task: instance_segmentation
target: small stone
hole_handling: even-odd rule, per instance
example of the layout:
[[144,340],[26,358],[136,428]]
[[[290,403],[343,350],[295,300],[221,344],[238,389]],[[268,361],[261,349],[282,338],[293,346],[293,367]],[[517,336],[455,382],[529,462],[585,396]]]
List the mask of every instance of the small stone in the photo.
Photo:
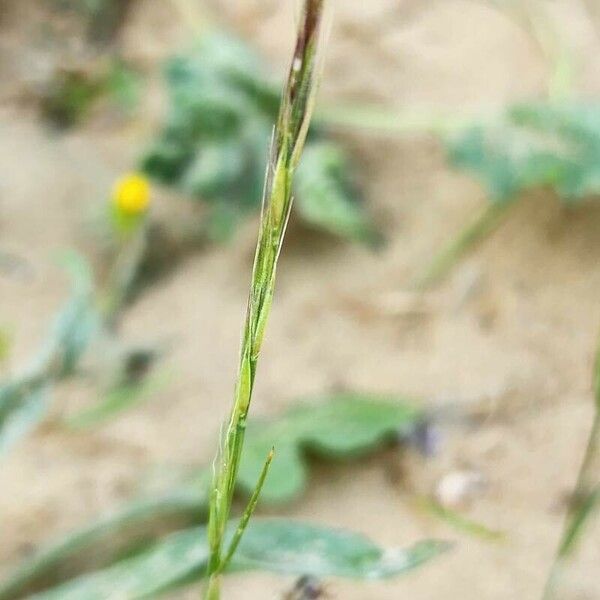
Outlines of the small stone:
[[452,509],[463,507],[471,502],[476,496],[481,494],[487,486],[487,478],[481,473],[474,470],[458,470],[445,474],[438,483],[435,490],[435,498],[442,506]]

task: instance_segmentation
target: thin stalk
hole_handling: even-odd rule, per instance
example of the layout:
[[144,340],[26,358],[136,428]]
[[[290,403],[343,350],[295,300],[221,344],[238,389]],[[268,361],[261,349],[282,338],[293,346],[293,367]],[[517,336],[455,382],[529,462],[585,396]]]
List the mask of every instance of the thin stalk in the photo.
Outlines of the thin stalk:
[[595,413],[584,458],[578,476],[573,495],[571,506],[567,516],[558,549],[543,592],[542,600],[558,600],[564,591],[566,575],[570,561],[574,556],[581,538],[586,527],[597,510],[600,503],[600,345],[595,356],[594,375]]
[[274,449],[270,450],[262,470],[257,484],[241,518],[238,526],[233,536],[226,554],[222,561],[222,570],[226,569],[237,549],[251,517],[255,510],[263,487],[272,461],[274,456]]
[[434,258],[417,280],[416,288],[422,290],[426,289],[443,279],[457,262],[479,242],[490,234],[499,224],[514,202],[490,202],[479,215],[470,223],[438,254]]
[[220,596],[220,577],[223,570],[223,541],[228,520],[243,446],[247,415],[249,411],[259,355],[274,292],[276,268],[292,203],[292,180],[301,155],[312,112],[317,70],[317,52],[321,35],[324,0],[305,0],[292,62],[280,106],[279,114],[274,132],[264,191],[262,211],[241,348],[240,360],[232,410],[214,465],[214,475],[210,498],[208,533],[210,555],[207,574],[208,584],[204,596],[206,600],[218,600]]
[[99,308],[103,323],[110,329],[115,329],[119,318],[134,284],[146,251],[146,229],[143,223],[140,223],[136,230],[129,239],[122,241],[108,275],[107,282],[99,301]]

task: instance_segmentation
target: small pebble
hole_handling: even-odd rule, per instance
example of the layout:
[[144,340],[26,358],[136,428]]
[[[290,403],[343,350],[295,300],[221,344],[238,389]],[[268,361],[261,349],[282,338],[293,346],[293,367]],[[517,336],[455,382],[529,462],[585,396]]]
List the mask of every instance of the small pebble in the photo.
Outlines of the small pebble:
[[487,480],[484,475],[477,471],[473,470],[458,470],[445,474],[437,484],[435,491],[435,498],[442,506],[452,509],[463,507],[484,491],[487,486]]

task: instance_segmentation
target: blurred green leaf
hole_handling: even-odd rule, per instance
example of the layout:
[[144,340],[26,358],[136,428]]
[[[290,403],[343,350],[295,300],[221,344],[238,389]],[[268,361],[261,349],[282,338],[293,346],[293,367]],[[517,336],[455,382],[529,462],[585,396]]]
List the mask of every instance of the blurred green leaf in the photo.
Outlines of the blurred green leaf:
[[507,202],[527,190],[549,185],[566,202],[576,202],[600,193],[600,104],[568,103],[534,103],[518,105],[510,108],[496,120],[467,128],[450,140],[448,145],[450,162],[456,167],[474,173],[486,187],[491,200],[495,202]]
[[24,436],[34,429],[45,417],[48,407],[49,387],[43,380],[25,377],[3,385],[0,389],[0,456],[6,453]]
[[[303,451],[309,450],[314,454],[337,458],[359,457],[378,448],[387,441],[410,434],[423,418],[423,413],[409,404],[402,398],[347,393],[317,398],[293,407],[280,417],[273,420],[251,420],[248,425],[246,442],[237,486],[247,493],[252,493],[271,447],[276,446],[276,454],[261,492],[261,499],[268,502],[282,502],[294,498],[305,486],[307,474]],[[166,517],[184,517],[191,514],[203,514],[206,509],[210,476],[203,470],[198,481],[170,494],[132,502],[116,512],[93,523],[42,549],[22,564],[6,583],[0,586],[0,600],[10,600],[20,591],[49,573],[63,571],[65,565],[71,565],[75,556],[94,555],[100,542],[106,542],[112,548],[131,539],[131,531],[134,526],[139,530],[151,523],[161,522]]]
[[91,270],[84,258],[75,253],[67,253],[62,259],[71,276],[73,291],[70,299],[54,320],[49,335],[42,348],[24,374],[9,380],[0,387],[0,454],[5,452],[43,420],[47,412],[49,404],[48,399],[52,383],[69,375],[73,372],[99,326],[99,321],[94,302]]
[[72,374],[83,354],[87,350],[89,343],[99,326],[99,318],[95,305],[93,279],[91,268],[89,264],[83,256],[75,252],[67,252],[61,256],[61,261],[70,276],[72,289],[71,296],[55,318],[50,329],[48,337],[30,370],[35,373],[48,379],[53,378],[59,379]]
[[72,287],[72,296],[53,324],[48,345],[48,359],[53,362],[57,377],[61,378],[71,374],[75,370],[80,359],[89,346],[90,341],[100,326],[99,317],[95,304],[92,268],[84,257],[74,252],[63,255],[63,263],[71,277]]
[[[198,45],[188,54],[175,57],[167,64],[166,75],[170,98],[170,109],[160,133],[142,159],[142,168],[150,176],[166,184],[174,186],[207,204],[209,209],[205,230],[209,238],[218,241],[227,240],[245,216],[259,209],[269,143],[279,104],[279,91],[264,75],[260,62],[247,46],[230,36],[219,34],[205,35]],[[299,170],[297,193],[301,216],[316,227],[350,239],[370,242],[377,240],[348,175],[350,169],[342,151],[332,142],[324,143],[313,135],[307,142],[306,155]]]
[[417,287],[423,289],[440,280],[458,260],[489,234],[507,214],[508,210],[522,194],[533,189],[544,187],[552,189],[565,204],[575,204],[600,194],[600,104],[576,102],[541,102],[512,106],[497,118],[463,128],[458,134],[449,137],[447,141],[449,162],[456,168],[469,172],[479,179],[487,191],[491,204],[432,260],[416,281]]
[[123,61],[117,59],[112,62],[105,84],[108,93],[110,93],[122,110],[128,113],[134,110],[138,104],[141,94],[142,84],[140,75]]
[[171,535],[151,549],[139,555],[116,564],[104,570],[82,576],[54,589],[31,596],[37,600],[105,600],[109,598],[119,598],[119,600],[130,600],[154,597],[181,585],[185,582],[201,578],[208,556],[208,548],[205,538],[205,528],[195,528]]
[[67,426],[76,429],[92,427],[102,423],[142,403],[162,389],[169,382],[169,375],[165,372],[149,375],[140,381],[120,384],[110,389],[102,401],[67,418],[65,422]]
[[111,549],[104,561],[106,565],[120,550],[131,543],[132,532],[143,532],[146,538],[153,525],[158,525],[167,520],[176,520],[180,522],[193,522],[205,516],[207,509],[207,483],[199,483],[156,498],[141,499],[132,502],[120,510],[104,517],[54,543],[40,549],[30,558],[23,562],[15,572],[5,581],[0,584],[0,600],[10,600],[19,596],[42,579],[46,579],[57,572],[64,573],[65,565],[70,565],[83,555],[98,552],[98,546],[104,543]]
[[[408,549],[395,548],[383,550],[361,535],[307,524],[278,520],[253,520],[249,525],[232,561],[230,570],[266,570],[278,573],[373,580],[393,577],[406,572],[437,556],[449,548],[446,543],[435,541],[423,541]],[[37,600],[103,600],[114,597],[125,600],[153,597],[199,579],[204,575],[208,554],[205,528],[195,528],[170,535],[147,552],[119,563],[108,569],[81,577],[58,588],[33,596]],[[232,523],[229,529],[229,538],[233,534],[236,524]]]
[[284,574],[309,575],[317,577],[336,577],[371,580],[390,578],[407,572],[445,551],[450,547],[447,543],[433,540],[419,542],[409,549],[393,548],[384,550],[360,534],[310,524],[279,519],[255,519],[249,525],[232,563],[232,569],[263,570]]
[[345,154],[337,145],[327,142],[318,142],[307,145],[296,174],[297,197],[297,211],[304,220],[314,226],[325,230],[335,235],[362,242],[374,243],[378,242],[378,236],[363,207],[349,178],[349,170]]
[[192,196],[201,197],[208,201],[226,194],[231,186],[235,184],[243,175],[245,164],[244,148],[236,143],[231,142],[227,143],[207,143],[197,155],[187,170],[184,177],[183,186]]
[[49,82],[42,98],[41,109],[44,117],[53,124],[62,128],[72,127],[81,121],[89,112],[93,104],[102,94],[103,84],[93,76],[83,70],[72,70],[64,69],[56,72]]
[[276,454],[261,494],[261,501],[275,503],[288,501],[300,493],[306,484],[307,470],[304,460],[304,451],[332,458],[352,458],[366,454],[385,443],[413,430],[423,417],[423,413],[402,398],[349,393],[323,397],[294,407],[276,420],[252,420],[248,423],[243,455],[238,475],[238,485],[247,492],[252,492],[263,467],[265,457],[273,446]]

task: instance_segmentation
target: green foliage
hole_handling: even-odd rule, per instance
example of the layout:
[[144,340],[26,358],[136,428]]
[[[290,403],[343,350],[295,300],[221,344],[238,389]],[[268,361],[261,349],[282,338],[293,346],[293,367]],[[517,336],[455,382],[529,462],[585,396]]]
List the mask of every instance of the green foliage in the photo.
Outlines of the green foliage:
[[[375,452],[390,440],[397,440],[399,435],[411,433],[421,420],[423,414],[398,398],[353,394],[343,394],[312,399],[292,408],[275,420],[250,420],[238,481],[238,489],[246,495],[253,490],[272,443],[277,447],[260,499],[266,502],[292,501],[303,489],[307,478],[307,469],[303,457],[305,450],[323,458],[352,459]],[[79,555],[93,556],[98,554],[98,547],[103,543],[113,549],[112,558],[116,555],[116,550],[131,542],[132,532],[144,533],[147,539],[151,524],[164,525],[165,520],[179,520],[207,516],[209,469],[198,474],[198,481],[167,494],[133,501],[115,512],[98,520],[54,543],[44,547],[21,565],[17,570],[0,588],[0,600],[11,600],[19,591],[35,583],[51,572],[62,572]]]
[[269,519],[252,521],[232,565],[232,569],[260,569],[288,575],[309,575],[321,578],[332,577],[373,580],[390,578],[409,571],[436,556],[450,547],[447,543],[432,540],[419,542],[409,549],[391,548],[384,550],[360,534],[303,523]]
[[447,141],[449,162],[455,167],[471,173],[479,179],[487,191],[491,204],[434,258],[418,279],[417,287],[424,288],[440,280],[458,260],[491,232],[507,214],[508,210],[522,194],[534,189],[544,187],[554,191],[565,204],[573,205],[600,194],[600,104],[577,102],[558,102],[554,101],[515,105],[496,118],[460,128],[459,133],[449,136]]
[[530,189],[546,186],[554,190],[564,202],[575,203],[600,192],[600,105],[579,103],[538,103],[518,105],[510,108],[499,118],[491,122],[474,125],[464,130],[449,142],[449,155],[451,163],[458,168],[474,173],[486,187],[491,200],[495,202],[507,202]]
[[296,406],[275,420],[253,420],[248,423],[244,451],[238,475],[238,485],[247,492],[253,489],[258,478],[269,450],[274,446],[276,454],[261,496],[261,501],[275,503],[290,501],[305,488],[307,476],[307,468],[304,455],[306,451],[320,456],[337,459],[358,457],[372,452],[383,444],[413,430],[423,416],[419,410],[406,403],[403,398],[383,397],[364,394],[341,394],[316,399]]
[[[237,377],[230,414],[217,448],[209,507],[208,538],[210,549],[210,557],[207,568],[208,580],[204,593],[205,600],[219,600],[221,577],[248,523],[248,516],[253,510],[252,501],[242,517],[236,538],[225,547],[225,537],[242,456],[247,419],[251,403],[257,367],[265,331],[271,308],[275,286],[277,266],[293,201],[292,189],[294,178],[305,144],[315,98],[317,71],[317,56],[323,12],[323,0],[305,0],[301,21],[298,28],[295,47],[275,123],[265,177],[261,214],[242,339]],[[258,475],[254,498],[255,505],[271,461],[268,457]],[[264,456],[272,457],[272,448]]]
[[48,82],[41,99],[41,110],[44,117],[48,122],[62,129],[67,129],[81,123],[89,114],[96,102],[103,98],[108,99],[125,114],[131,113],[138,103],[141,89],[141,80],[139,75],[122,60],[115,58],[96,64],[84,65],[78,68],[64,68],[55,72]]
[[[261,569],[283,574],[312,575],[322,577],[339,577],[371,580],[388,578],[405,573],[445,551],[449,545],[436,541],[423,541],[408,549],[395,548],[383,550],[361,535],[301,523],[278,520],[255,520],[248,526],[230,566],[230,570],[241,571]],[[55,589],[33,596],[37,600],[104,600],[110,597],[132,600],[153,597],[198,580],[203,576],[209,554],[205,528],[194,528],[172,534],[144,553],[116,564],[106,570],[86,575]],[[228,538],[234,534],[235,524],[231,524],[228,530]]]
[[[64,254],[63,262],[71,277],[72,287],[71,297],[55,318],[47,338],[31,365],[21,374],[17,375],[0,385],[0,456],[42,421],[48,412],[50,392],[55,384],[68,377],[76,375],[82,358],[93,349],[94,341],[105,335],[105,342],[110,338],[109,329],[124,303],[124,295],[131,287],[128,278],[130,258],[137,260],[136,255],[129,251],[125,261],[117,263],[116,276],[108,289],[109,302],[104,310],[98,301],[91,268],[85,258],[75,252]],[[113,381],[101,402],[67,419],[67,425],[74,427],[87,427],[106,420],[146,399],[164,384],[165,376],[147,376],[153,359],[153,351],[148,351],[123,354],[124,365],[120,365],[118,378]]]
[[[170,97],[170,111],[160,134],[142,160],[143,169],[151,176],[166,184],[175,186],[192,197],[202,201],[210,208],[205,231],[211,239],[224,240],[231,236],[242,219],[259,208],[269,142],[279,106],[279,88],[265,79],[260,62],[247,46],[229,35],[211,33],[204,36],[190,53],[173,58],[167,65],[166,76]],[[357,193],[348,176],[349,168],[343,152],[334,142],[321,143],[316,134],[308,140],[304,162],[298,172],[296,191],[301,216],[315,226],[340,236],[362,241],[372,242],[373,234],[368,218],[357,201]]]
[[59,313],[51,330],[47,345],[40,362],[58,378],[62,378],[73,373],[95,334],[100,326],[99,317],[95,304],[93,276],[91,267],[84,257],[73,252],[64,255],[62,261],[71,278],[73,290],[71,299],[67,303],[64,309]]
[[49,386],[38,379],[25,377],[3,385],[0,389],[0,457],[8,451],[16,443],[38,425],[47,413]]
[[[267,150],[268,136],[264,137],[264,130],[270,131],[278,103],[277,88],[270,89],[274,101],[268,109],[255,101],[253,90],[240,82],[260,78],[260,69],[256,58],[242,43],[232,37],[220,34],[210,34],[203,37],[191,53],[173,58],[167,65],[166,76],[171,105],[163,130],[155,144],[144,158],[143,164],[149,174],[166,183],[180,183],[207,179],[207,175],[195,176],[195,167],[203,171],[210,159],[205,162],[199,155],[206,145],[209,154],[227,155],[232,144],[241,150],[241,164],[238,172],[228,164],[218,163],[214,165],[210,186],[187,189],[201,195],[207,194],[206,201],[244,191],[242,172],[246,170],[254,174],[259,167],[258,183],[259,189],[264,169],[260,168]],[[243,205],[255,205],[261,198],[250,189],[247,197],[230,198]],[[262,146],[263,151],[253,156],[249,149]]]
[[66,421],[67,426],[76,429],[89,428],[103,423],[119,415],[123,412],[139,405],[147,400],[159,390],[163,389],[165,384],[169,379],[165,373],[158,373],[134,382],[126,382],[112,386],[98,403],[68,417]]
[[42,101],[42,111],[45,118],[50,122],[62,128],[72,127],[81,121],[88,113],[93,103],[102,94],[102,87],[101,83],[81,70],[64,70],[57,73],[49,84]]
[[56,572],[63,573],[80,557],[92,550],[97,556],[99,547],[104,544],[111,550],[106,559],[109,563],[116,558],[118,553],[129,545],[134,534],[143,533],[145,540],[151,534],[153,525],[164,525],[164,521],[192,522],[206,516],[207,508],[207,482],[201,485],[189,486],[178,491],[152,498],[142,499],[132,502],[120,510],[106,516],[52,544],[41,548],[30,558],[22,563],[14,573],[0,585],[0,600],[10,600],[19,596],[38,582]]
[[65,257],[65,264],[71,275],[73,288],[72,297],[56,317],[47,339],[32,365],[26,370],[25,374],[17,376],[0,386],[0,455],[6,452],[25,435],[31,431],[46,415],[49,404],[48,399],[52,383],[72,374],[96,330],[98,325],[97,315],[93,304],[93,289],[89,267],[82,258],[74,254],[70,254]]
[[122,60],[116,59],[111,63],[105,84],[107,93],[111,96],[122,110],[126,113],[131,113],[139,103],[142,85],[140,75]]
[[349,176],[350,171],[345,154],[337,144],[329,142],[316,142],[308,145],[305,151],[296,176],[296,188],[298,196],[296,207],[299,214],[307,223],[336,235],[364,243],[375,244],[379,241],[379,236],[370,223]]
[[575,581],[571,572],[583,535],[589,532],[589,526],[593,518],[597,515],[600,505],[600,476],[598,468],[600,460],[600,345],[597,346],[592,379],[594,395],[594,417],[588,439],[587,446],[572,496],[563,531],[555,557],[547,579],[543,596],[543,600],[559,600],[566,591],[564,587],[570,587],[569,581]]
[[426,512],[442,520],[454,529],[475,537],[489,541],[506,541],[506,532],[491,528],[484,524],[470,518],[461,513],[440,504],[431,498],[425,497],[417,499],[419,506]]

